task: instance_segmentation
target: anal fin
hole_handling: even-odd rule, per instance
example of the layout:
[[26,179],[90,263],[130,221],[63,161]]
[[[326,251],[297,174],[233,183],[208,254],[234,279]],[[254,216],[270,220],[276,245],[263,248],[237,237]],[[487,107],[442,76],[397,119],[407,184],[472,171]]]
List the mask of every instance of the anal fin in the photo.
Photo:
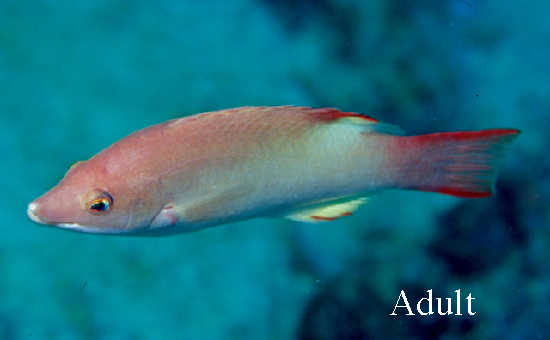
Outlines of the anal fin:
[[368,198],[363,197],[357,198],[356,196],[351,199],[347,198],[330,200],[331,201],[323,201],[319,203],[313,203],[293,211],[284,217],[285,218],[296,221],[313,223],[331,221],[341,217],[350,215],[363,204],[367,202]]

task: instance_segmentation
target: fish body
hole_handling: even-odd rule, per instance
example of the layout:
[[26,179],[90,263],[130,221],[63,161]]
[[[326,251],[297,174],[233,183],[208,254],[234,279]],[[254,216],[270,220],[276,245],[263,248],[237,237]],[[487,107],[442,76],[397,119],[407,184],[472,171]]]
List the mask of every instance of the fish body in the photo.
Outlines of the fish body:
[[372,192],[387,188],[398,188],[436,192],[465,197],[485,197],[490,195],[494,185],[498,163],[508,145],[520,131],[513,129],[497,129],[480,131],[444,133],[407,137],[396,127],[356,113],[343,112],[333,108],[317,109],[302,107],[283,106],[279,107],[245,107],[205,113],[164,122],[136,132],[115,143],[87,161],[79,162],[72,167],[58,185],[29,204],[27,212],[30,219],[36,222],[85,232],[142,235],[161,235],[187,232],[255,217],[283,217],[304,222],[323,222],[349,215],[363,203]]

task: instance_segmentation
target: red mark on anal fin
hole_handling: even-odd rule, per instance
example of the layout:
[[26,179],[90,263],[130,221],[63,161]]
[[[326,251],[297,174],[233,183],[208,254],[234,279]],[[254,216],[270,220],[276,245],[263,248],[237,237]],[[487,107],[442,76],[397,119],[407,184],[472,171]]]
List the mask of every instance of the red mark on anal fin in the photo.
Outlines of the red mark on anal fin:
[[345,118],[359,118],[373,123],[377,123],[377,120],[368,116],[356,113],[350,112],[343,112],[337,109],[333,108],[325,108],[321,109],[314,109],[313,114],[317,121],[322,121],[327,122],[338,119]]
[[313,219],[323,221],[332,221],[338,218],[339,217],[325,217],[313,215],[314,216],[309,216]]
[[313,219],[323,221],[333,221],[340,217],[353,215],[352,214],[351,212],[345,212],[340,215],[333,217],[316,216],[318,215],[309,216]]

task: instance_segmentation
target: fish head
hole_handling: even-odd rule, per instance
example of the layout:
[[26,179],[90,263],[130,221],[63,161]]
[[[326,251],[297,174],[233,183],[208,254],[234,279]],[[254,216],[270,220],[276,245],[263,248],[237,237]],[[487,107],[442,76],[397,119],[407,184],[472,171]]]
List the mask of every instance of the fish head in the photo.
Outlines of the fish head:
[[136,174],[122,167],[110,168],[92,160],[79,162],[71,167],[63,179],[48,192],[28,204],[27,216],[33,221],[38,223],[86,233],[115,234],[134,233],[147,228],[153,218],[157,215],[161,208],[161,197],[157,189],[156,181],[140,173]]

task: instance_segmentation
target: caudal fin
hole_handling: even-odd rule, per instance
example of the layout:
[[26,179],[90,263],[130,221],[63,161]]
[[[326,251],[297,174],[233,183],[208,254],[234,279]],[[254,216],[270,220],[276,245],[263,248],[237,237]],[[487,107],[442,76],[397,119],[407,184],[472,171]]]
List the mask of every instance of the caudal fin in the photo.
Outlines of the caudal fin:
[[398,146],[402,152],[399,160],[400,174],[398,185],[404,188],[424,191],[437,192],[454,196],[473,198],[485,197],[490,196],[494,188],[498,170],[498,166],[504,155],[507,147],[521,131],[513,129],[494,129],[492,130],[440,133],[408,137],[398,137]]

